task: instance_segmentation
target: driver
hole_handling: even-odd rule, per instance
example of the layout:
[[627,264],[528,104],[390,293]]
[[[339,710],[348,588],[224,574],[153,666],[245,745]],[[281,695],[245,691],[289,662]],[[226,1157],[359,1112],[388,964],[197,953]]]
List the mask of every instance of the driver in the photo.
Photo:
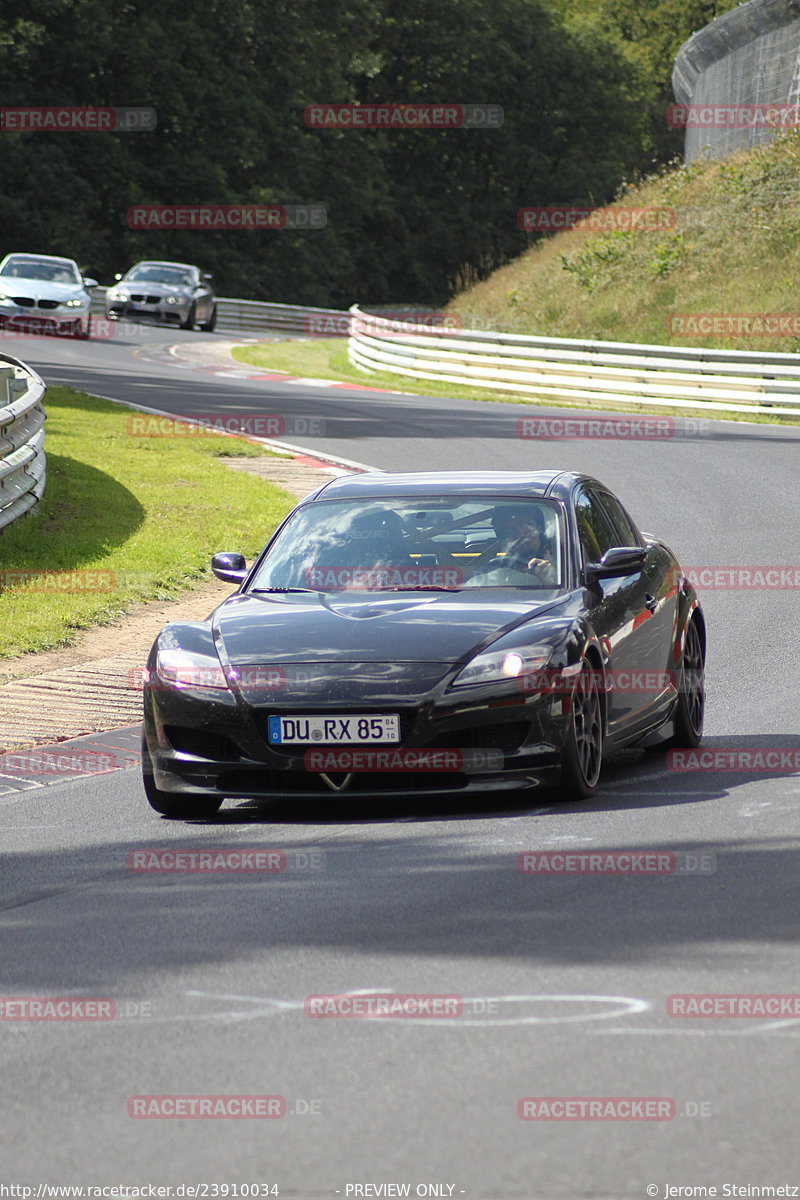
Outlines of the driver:
[[555,580],[555,570],[552,560],[552,553],[546,537],[545,517],[540,508],[532,504],[515,507],[509,506],[498,507],[491,521],[497,539],[492,566],[504,566],[537,574],[545,583]]

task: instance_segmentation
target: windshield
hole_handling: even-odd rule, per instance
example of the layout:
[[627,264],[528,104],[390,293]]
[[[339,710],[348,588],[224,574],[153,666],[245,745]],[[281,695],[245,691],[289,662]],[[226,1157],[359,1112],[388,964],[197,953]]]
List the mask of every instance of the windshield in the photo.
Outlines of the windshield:
[[325,592],[360,591],[454,590],[505,587],[552,589],[561,586],[563,572],[562,533],[558,506],[541,500],[487,498],[483,500],[456,496],[445,499],[338,500],[312,502],[297,511],[281,531],[250,586],[251,591],[307,590]]
[[179,268],[153,265],[138,266],[131,269],[125,277],[125,281],[136,282],[147,282],[160,283],[175,286],[193,286],[193,278],[191,272]]
[[16,256],[9,259],[2,268],[1,275],[24,279],[33,279],[45,281],[80,285],[82,281],[81,277],[76,268],[70,262],[58,262],[45,258],[25,258]]

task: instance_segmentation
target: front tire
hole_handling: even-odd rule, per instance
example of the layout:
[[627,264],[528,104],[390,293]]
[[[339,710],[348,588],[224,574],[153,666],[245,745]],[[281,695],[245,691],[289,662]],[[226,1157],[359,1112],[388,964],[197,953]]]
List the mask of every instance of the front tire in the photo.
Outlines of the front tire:
[[199,325],[199,329],[204,332],[212,332],[215,330],[217,319],[217,307],[215,303],[208,321]]
[[186,321],[181,323],[180,328],[187,330],[193,330],[196,322],[196,304],[192,302]]
[[602,708],[596,670],[585,659],[576,683],[571,706],[569,727],[562,755],[561,778],[557,791],[559,801],[572,801],[590,798],[595,793],[602,766],[603,736]]
[[155,785],[151,758],[143,737],[141,753],[143,787],[149,804],[157,812],[164,816],[175,819],[197,819],[213,816],[219,809],[222,803],[221,798],[198,795],[175,794],[163,791]]
[[681,663],[678,700],[673,714],[674,732],[670,738],[658,746],[659,751],[674,748],[696,748],[702,740],[704,719],[705,697],[704,664],[703,647],[697,621],[693,619],[688,624]]

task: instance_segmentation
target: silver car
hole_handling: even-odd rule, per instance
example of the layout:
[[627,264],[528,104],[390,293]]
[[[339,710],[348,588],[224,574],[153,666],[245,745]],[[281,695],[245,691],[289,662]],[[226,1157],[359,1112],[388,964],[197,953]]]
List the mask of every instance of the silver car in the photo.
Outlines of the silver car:
[[52,332],[88,338],[91,332],[91,297],[87,289],[98,286],[97,281],[83,276],[74,260],[57,256],[10,253],[0,263],[0,327],[8,326],[30,332]]
[[217,309],[215,296],[210,286],[211,275],[202,273],[196,266],[176,262],[142,261],[130,268],[124,276],[116,276],[118,282],[105,293],[106,314],[111,320],[126,317],[138,319],[146,318],[176,323],[182,328],[192,330],[197,323],[203,331],[213,331],[216,324]]

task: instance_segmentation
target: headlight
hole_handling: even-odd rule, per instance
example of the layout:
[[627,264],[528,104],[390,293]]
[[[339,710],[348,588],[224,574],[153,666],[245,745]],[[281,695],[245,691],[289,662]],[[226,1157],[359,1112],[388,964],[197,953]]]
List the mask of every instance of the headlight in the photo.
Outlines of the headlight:
[[177,687],[227,690],[228,686],[223,670],[217,658],[183,650],[169,649],[161,649],[157,652],[156,673],[162,681]]
[[4,294],[5,293],[0,293],[0,303],[6,304],[13,303],[12,298]]
[[130,296],[125,292],[118,289],[109,289],[107,292],[107,297],[109,300],[116,301],[128,302]]
[[463,667],[450,686],[462,686],[501,682],[539,671],[547,665],[552,654],[552,648],[548,646],[535,646],[522,650],[489,650],[478,655]]
[[181,297],[170,295],[165,298],[165,302],[172,305],[182,303],[183,301]]
[[80,299],[76,298],[65,301],[65,306],[70,307],[79,307],[83,306],[85,302]]

